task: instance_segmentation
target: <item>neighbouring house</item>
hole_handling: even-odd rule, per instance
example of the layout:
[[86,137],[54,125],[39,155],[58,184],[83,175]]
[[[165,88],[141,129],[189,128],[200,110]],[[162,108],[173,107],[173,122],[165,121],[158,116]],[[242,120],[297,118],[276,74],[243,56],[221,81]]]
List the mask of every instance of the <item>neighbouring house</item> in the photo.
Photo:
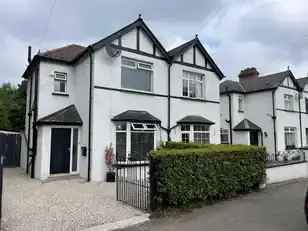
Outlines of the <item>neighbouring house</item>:
[[264,76],[259,76],[258,71],[254,68],[247,68],[239,73],[239,81],[226,80],[220,84],[221,116],[221,143],[261,145],[265,145],[269,153],[276,153],[282,151],[308,146],[308,78],[296,79],[290,70]]
[[87,47],[76,45],[70,45],[40,53],[34,56],[23,75],[28,81],[26,130],[25,134],[27,147],[21,158],[22,165],[32,176],[43,180],[58,174],[77,174],[89,180],[98,181],[105,180],[106,171],[104,149],[111,144],[119,161],[145,160],[147,153],[167,140],[202,143],[220,143],[220,114],[219,82],[224,76],[197,37],[167,52],[140,16],[137,20],[103,39]]

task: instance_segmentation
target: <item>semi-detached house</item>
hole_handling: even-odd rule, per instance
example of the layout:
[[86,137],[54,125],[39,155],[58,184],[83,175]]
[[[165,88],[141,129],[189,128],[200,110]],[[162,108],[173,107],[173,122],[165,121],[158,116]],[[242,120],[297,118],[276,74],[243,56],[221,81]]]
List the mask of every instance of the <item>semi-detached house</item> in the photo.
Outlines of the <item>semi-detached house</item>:
[[224,76],[197,37],[167,52],[160,42],[140,17],[137,20],[94,44],[87,46],[71,45],[36,54],[22,76],[28,80],[26,128],[25,134],[27,150],[22,154],[22,165],[35,177],[43,180],[58,174],[78,174],[82,177],[95,181],[105,180],[106,167],[104,154],[105,148],[111,144],[118,160],[144,160],[148,152],[167,140],[202,143],[220,143],[220,127],[219,82]]
[[296,79],[290,70],[259,77],[258,71],[254,68],[248,68],[241,72],[239,76],[239,81],[226,80],[220,84],[221,112],[221,141],[224,143],[262,145],[266,146],[268,153],[272,154],[291,149],[300,148],[308,145],[308,78]]

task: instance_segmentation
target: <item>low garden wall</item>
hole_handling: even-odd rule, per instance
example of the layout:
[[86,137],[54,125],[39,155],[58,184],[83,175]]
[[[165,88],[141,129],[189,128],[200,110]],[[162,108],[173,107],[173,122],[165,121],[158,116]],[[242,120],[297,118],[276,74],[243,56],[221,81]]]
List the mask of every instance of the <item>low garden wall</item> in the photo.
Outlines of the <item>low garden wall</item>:
[[229,198],[239,194],[248,192],[258,188],[260,184],[264,182],[266,171],[266,148],[242,145],[203,145],[176,143],[171,142],[151,153],[150,158],[151,205],[152,209],[167,207],[183,207],[195,202],[209,202],[217,200]]

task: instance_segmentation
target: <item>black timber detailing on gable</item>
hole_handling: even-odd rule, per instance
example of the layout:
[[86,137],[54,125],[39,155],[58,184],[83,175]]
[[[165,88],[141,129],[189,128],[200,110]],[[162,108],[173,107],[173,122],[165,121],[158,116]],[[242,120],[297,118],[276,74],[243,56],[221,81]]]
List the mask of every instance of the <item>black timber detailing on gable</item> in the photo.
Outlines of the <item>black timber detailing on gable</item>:
[[249,120],[248,119],[244,119],[236,125],[233,129],[235,131],[261,131],[261,128]]
[[156,47],[166,59],[170,59],[167,52],[152,32],[147,26],[142,19],[143,18],[138,18],[137,20],[130,24],[124,27],[118,31],[97,42],[92,45],[94,51],[99,49],[110,43],[114,40],[117,39],[123,35],[136,28],[140,28],[151,40],[155,45]]
[[136,32],[136,47],[139,52],[140,49],[140,28],[138,25]]
[[215,124],[215,123],[201,116],[195,115],[188,115],[181,119],[182,120],[177,121],[177,124],[204,124],[211,125]]
[[40,119],[37,122],[38,125],[76,125],[81,126],[82,124],[82,120],[74,104],[69,106],[55,112]]
[[114,121],[131,122],[149,123],[160,124],[161,122],[160,120],[152,115],[146,111],[130,110],[129,110],[115,116],[110,120]]
[[[210,64],[210,65],[213,70],[218,76],[221,80],[222,79],[225,77],[221,70],[218,67],[214,61],[208,53],[198,38],[198,37],[195,38],[171,50],[168,53],[171,59],[173,60],[180,55],[181,55],[191,47],[193,46],[194,47],[199,49],[202,54],[205,58],[205,62]],[[196,66],[197,65],[191,64],[198,68],[200,68],[200,66]],[[194,58],[195,56],[195,51],[194,53]],[[205,68],[208,69],[210,68]]]

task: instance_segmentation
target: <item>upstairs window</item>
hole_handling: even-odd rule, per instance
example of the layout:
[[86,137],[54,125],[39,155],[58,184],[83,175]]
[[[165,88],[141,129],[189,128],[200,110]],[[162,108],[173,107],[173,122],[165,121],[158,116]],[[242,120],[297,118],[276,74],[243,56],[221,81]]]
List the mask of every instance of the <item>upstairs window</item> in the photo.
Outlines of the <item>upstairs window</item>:
[[54,77],[54,92],[57,93],[63,93],[61,94],[67,93],[67,74],[62,72],[55,72]]
[[210,142],[210,138],[209,127],[208,125],[200,124],[184,124],[182,125],[181,126],[181,141],[185,143],[194,142],[192,143],[203,144],[209,144]]
[[308,114],[308,98],[305,98],[305,109]]
[[151,92],[153,90],[152,81],[153,83],[152,77],[153,79],[153,65],[150,63],[138,61],[132,59],[126,58],[122,58],[121,77],[121,87],[124,88],[136,90],[145,91]]
[[185,71],[183,71],[183,82],[182,95],[186,97],[197,98],[204,98],[205,96],[205,88],[204,79],[204,75],[203,74]]
[[244,112],[244,104],[243,106],[244,102],[243,96],[240,95],[238,98],[238,108],[239,112]]
[[286,110],[294,110],[294,100],[292,95],[285,94],[284,97],[284,105]]

